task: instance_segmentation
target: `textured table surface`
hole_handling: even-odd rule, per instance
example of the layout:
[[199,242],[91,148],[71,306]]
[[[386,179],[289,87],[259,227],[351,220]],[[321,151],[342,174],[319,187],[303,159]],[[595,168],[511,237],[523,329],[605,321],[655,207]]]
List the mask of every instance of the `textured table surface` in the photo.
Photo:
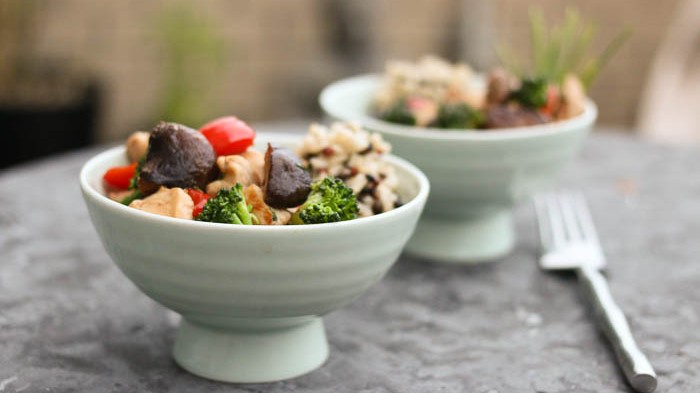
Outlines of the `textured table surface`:
[[[118,270],[102,249],[79,193],[77,177],[80,167],[97,149],[54,158],[0,173],[0,392],[386,392],[407,393],[446,392],[504,393],[533,392],[629,392],[606,344],[596,330],[573,276],[545,274],[535,267],[537,241],[532,207],[523,204],[516,212],[519,241],[513,253],[500,262],[472,267],[446,267],[402,257],[386,277],[357,301],[325,318],[332,353],[323,368],[291,381],[261,385],[232,385],[210,382],[191,375],[179,368],[169,356],[178,318],[141,294]],[[660,375],[659,392],[700,393],[700,150],[652,146],[621,136],[598,134],[589,139],[578,161],[568,169],[564,182],[586,192],[611,265],[609,270],[612,292],[626,313],[636,337]]]

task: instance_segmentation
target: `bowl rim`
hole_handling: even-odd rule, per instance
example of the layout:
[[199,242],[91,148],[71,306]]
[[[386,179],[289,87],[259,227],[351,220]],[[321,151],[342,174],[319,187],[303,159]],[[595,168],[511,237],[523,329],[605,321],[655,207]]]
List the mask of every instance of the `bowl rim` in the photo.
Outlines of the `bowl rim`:
[[[421,210],[422,206],[427,200],[430,189],[430,185],[427,177],[419,168],[402,158],[389,154],[384,157],[394,166],[404,170],[418,183],[418,190],[415,196],[409,201],[390,211],[372,216],[359,218],[352,220],[331,223],[298,225],[237,225],[190,220],[159,215],[132,208],[110,199],[91,186],[88,173],[94,171],[95,167],[120,154],[125,157],[125,145],[120,145],[101,152],[87,160],[81,168],[79,175],[79,181],[84,199],[90,199],[102,209],[110,210],[116,213],[123,214],[137,220],[165,224],[172,227],[231,232],[231,233],[254,232],[279,233],[288,231],[297,232],[319,231],[322,227],[329,230],[359,226],[371,225],[379,221],[384,221],[405,214],[414,209]],[[283,143],[287,141],[292,142],[300,142],[303,135],[279,133],[264,133],[257,133],[256,138],[261,136],[271,142]]]
[[586,100],[584,112],[577,116],[569,119],[537,125],[507,128],[486,132],[476,129],[445,129],[430,127],[420,127],[400,125],[384,121],[373,116],[365,111],[356,118],[345,118],[332,103],[334,97],[342,93],[349,86],[361,83],[378,85],[383,77],[383,74],[369,73],[345,78],[331,83],[323,88],[318,99],[320,105],[324,112],[334,118],[346,121],[355,122],[371,131],[376,131],[401,137],[417,139],[432,139],[454,141],[488,141],[518,139],[535,137],[570,132],[593,123],[597,117],[598,112],[596,104],[590,99]]

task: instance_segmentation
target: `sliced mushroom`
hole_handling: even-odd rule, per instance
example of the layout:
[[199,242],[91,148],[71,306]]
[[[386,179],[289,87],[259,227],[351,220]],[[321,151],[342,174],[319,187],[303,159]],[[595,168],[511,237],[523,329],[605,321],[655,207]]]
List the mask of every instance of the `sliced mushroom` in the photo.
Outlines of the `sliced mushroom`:
[[516,86],[515,77],[502,68],[496,68],[488,74],[488,82],[486,102],[487,106],[498,105],[505,101],[511,92]]
[[496,105],[487,109],[486,114],[486,129],[519,127],[528,126],[546,123],[549,119],[549,117],[539,112],[516,105]]
[[144,195],[148,195],[156,191],[162,186],[170,188],[176,187],[185,188],[203,188],[218,175],[218,170],[215,164],[216,160],[215,152],[206,138],[196,131],[181,124],[161,122],[154,128],[149,140],[149,148],[146,160],[141,169],[139,188]]
[[303,166],[300,160],[289,150],[268,144],[268,146],[265,157],[265,163],[263,187],[265,198],[265,202],[270,206],[276,208],[286,208],[301,205],[306,199],[310,191],[311,177],[309,173]]

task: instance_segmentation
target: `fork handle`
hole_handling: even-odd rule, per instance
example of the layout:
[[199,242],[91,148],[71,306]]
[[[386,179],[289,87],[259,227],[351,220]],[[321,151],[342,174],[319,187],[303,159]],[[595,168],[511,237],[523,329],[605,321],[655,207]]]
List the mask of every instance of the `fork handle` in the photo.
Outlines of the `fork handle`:
[[620,366],[629,383],[636,391],[646,393],[653,392],[657,385],[657,377],[649,361],[639,348],[633,337],[628,323],[621,309],[615,302],[612,296],[606,279],[596,267],[584,266],[577,269],[577,275],[593,307],[598,324],[612,346]]

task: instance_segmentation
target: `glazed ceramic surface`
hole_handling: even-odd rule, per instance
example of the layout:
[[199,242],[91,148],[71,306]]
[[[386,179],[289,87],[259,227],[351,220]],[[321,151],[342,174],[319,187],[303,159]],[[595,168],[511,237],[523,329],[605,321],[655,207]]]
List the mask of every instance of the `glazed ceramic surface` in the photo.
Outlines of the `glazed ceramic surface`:
[[[124,148],[118,147],[98,155],[85,164],[80,175],[81,189],[93,223],[107,252],[127,277],[151,298],[183,316],[174,349],[175,360],[189,371],[208,378],[232,382],[263,382],[286,379],[311,371],[322,364],[328,356],[328,347],[322,323],[319,317],[353,300],[384,275],[397,258],[412,233],[427,199],[429,187],[426,177],[414,166],[397,157],[387,157],[400,179],[399,195],[406,203],[398,209],[371,217],[337,223],[300,226],[242,226],[199,222],[159,216],[133,209],[112,201],[103,195],[102,176],[106,169],[115,165],[124,165],[126,160]],[[261,151],[267,141],[292,146],[300,139],[288,135],[259,134],[256,143]]]
[[356,122],[370,130],[379,132],[393,145],[393,153],[410,161],[423,170],[430,180],[432,190],[424,214],[406,249],[412,254],[448,263],[470,263],[496,259],[505,255],[512,249],[515,240],[511,216],[512,205],[517,202],[550,185],[566,164],[572,160],[597,116],[597,109],[592,102],[587,103],[584,113],[572,119],[537,126],[487,131],[426,129],[387,123],[370,115],[370,102],[380,82],[379,75],[365,75],[339,81],[326,87],[319,98],[324,111],[333,118]]

